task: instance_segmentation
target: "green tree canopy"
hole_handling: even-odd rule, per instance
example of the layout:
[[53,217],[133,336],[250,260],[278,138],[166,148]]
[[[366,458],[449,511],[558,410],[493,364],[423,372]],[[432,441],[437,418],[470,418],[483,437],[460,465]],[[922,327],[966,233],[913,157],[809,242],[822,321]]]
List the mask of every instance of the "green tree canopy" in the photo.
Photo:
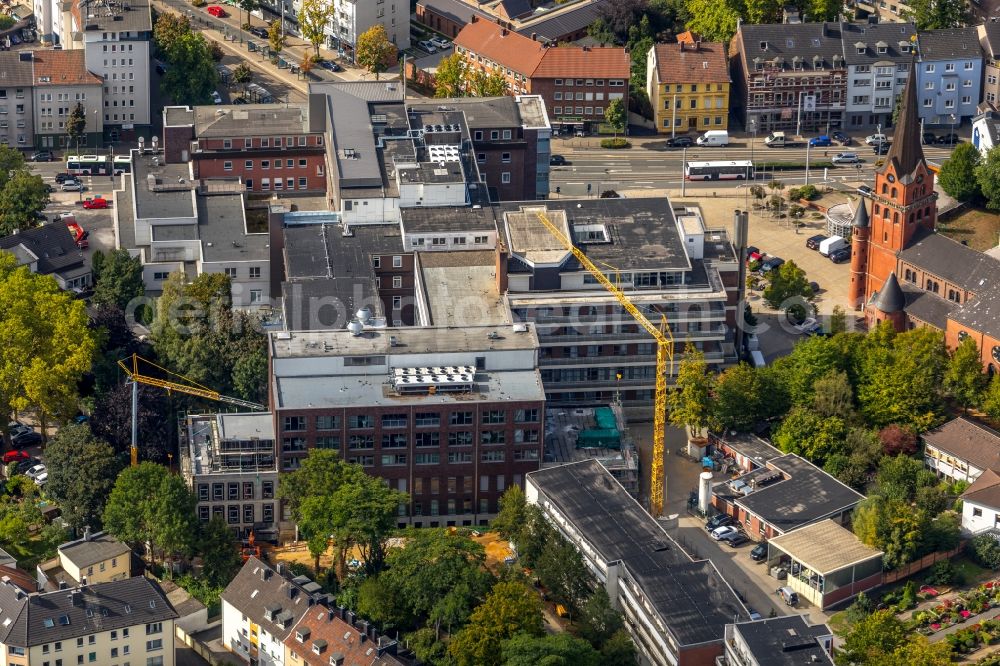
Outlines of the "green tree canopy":
[[604,585],[597,585],[594,591],[581,608],[578,623],[579,635],[595,647],[600,649],[618,632],[624,628],[624,621],[621,613],[612,606]]
[[500,666],[502,662],[502,642],[520,634],[537,637],[543,635],[541,606],[537,595],[521,583],[513,582],[499,582],[485,599],[471,614],[469,624],[454,636],[447,650],[458,666]]
[[177,104],[207,104],[211,102],[211,92],[218,86],[219,76],[207,40],[201,33],[189,32],[178,35],[166,52],[166,59],[170,65],[162,80],[161,87]]
[[907,644],[911,639],[909,633],[900,620],[896,618],[891,610],[879,610],[865,617],[855,624],[847,634],[842,649],[836,653],[836,661],[838,665],[875,666],[893,663],[889,656],[897,649]]
[[822,336],[811,336],[798,341],[790,354],[776,360],[772,366],[778,381],[782,384],[787,392],[792,404],[803,406],[813,406],[815,399],[815,385],[820,379],[840,370],[845,370],[849,362],[835,339]]
[[708,424],[711,406],[710,399],[712,384],[711,378],[707,372],[707,365],[703,352],[692,347],[686,353],[680,363],[674,389],[667,394],[668,414],[670,423],[676,427],[685,428],[694,436],[700,436]]
[[575,612],[587,598],[589,591],[588,586],[590,576],[577,549],[558,533],[554,533],[546,542],[535,564],[534,571],[542,585],[550,592],[553,598],[568,608],[571,612]]
[[622,99],[618,98],[610,101],[605,108],[604,115],[604,121],[614,130],[616,138],[618,133],[623,131],[627,123],[627,109]]
[[795,407],[790,411],[774,434],[773,441],[783,452],[801,455],[821,467],[831,455],[843,453],[843,442],[847,427],[842,417],[834,416],[823,417],[811,408]]
[[488,71],[478,68],[467,75],[467,89],[473,96],[480,97],[493,97],[506,95],[508,88],[508,83],[501,70]]
[[710,421],[714,429],[721,430],[735,430],[739,432],[749,432],[758,421],[784,413],[787,408],[787,396],[783,387],[769,368],[755,369],[744,362],[726,369],[718,376],[714,384],[712,410]]
[[88,426],[84,425],[68,425],[61,428],[46,446],[45,461],[49,474],[46,491],[58,504],[62,512],[62,518],[72,527],[78,530],[88,526],[95,530],[101,529],[101,515],[123,461],[107,443],[94,437]]
[[435,84],[434,97],[441,98],[459,97],[464,96],[465,81],[467,72],[466,60],[460,53],[454,53],[439,61],[434,78]]
[[991,379],[984,393],[982,400],[982,409],[990,418],[996,422],[1000,422],[1000,373]]
[[80,140],[85,135],[87,121],[86,112],[81,102],[77,102],[66,121],[66,130],[70,140],[78,145]]
[[690,17],[686,25],[687,29],[701,35],[706,40],[716,42],[729,43],[735,34],[743,9],[742,3],[737,0],[687,0],[687,12]]
[[769,283],[763,293],[763,297],[769,306],[776,309],[787,309],[790,300],[793,304],[803,306],[805,302],[813,297],[813,291],[806,277],[806,273],[791,260],[783,264],[776,270],[770,271],[768,275]]
[[980,150],[971,143],[961,143],[956,146],[948,159],[942,164],[938,176],[938,181],[944,191],[950,196],[959,201],[968,201],[980,196],[979,182],[976,177],[976,172],[981,160]]
[[202,576],[213,586],[224,587],[232,580],[242,565],[239,546],[227,524],[221,517],[215,516],[209,522],[201,524],[196,550],[201,557],[203,562]]
[[903,14],[906,19],[914,22],[918,31],[936,29],[955,28],[964,25],[968,14],[968,6],[961,0],[910,0],[910,11]]
[[380,73],[386,71],[396,51],[396,47],[389,39],[383,24],[377,23],[358,36],[355,53],[355,59],[358,65],[376,75],[376,80],[378,80]]
[[317,0],[303,0],[298,14],[299,26],[302,37],[309,41],[314,48],[315,57],[319,58],[319,48],[325,38],[325,30],[335,14],[334,4]]
[[502,643],[503,666],[598,666],[603,663],[601,656],[589,643],[568,633],[559,633],[536,637],[526,634],[519,634]]
[[285,43],[285,38],[282,25],[282,20],[278,19],[270,23],[268,30],[268,41],[270,49],[274,54],[278,54],[283,50]]
[[943,386],[955,401],[965,409],[978,404],[986,387],[988,379],[983,370],[980,352],[974,340],[970,337],[960,342],[958,346],[950,356],[943,377]]
[[988,151],[985,157],[980,163],[976,170],[976,178],[981,192],[985,200],[987,208],[994,210],[1000,210],[1000,151],[997,146]]
[[93,302],[99,305],[114,306],[125,312],[132,299],[144,296],[144,287],[141,261],[138,257],[132,258],[127,249],[114,249],[109,252],[102,263],[100,272],[97,277],[94,291]]
[[157,15],[153,33],[154,43],[162,55],[166,56],[178,40],[183,36],[191,33],[190,19],[186,16],[171,12],[164,12]]
[[103,518],[105,529],[119,539],[136,549],[147,542],[152,542],[156,529],[153,523],[159,519],[154,509],[160,505],[156,497],[170,474],[164,466],[149,462],[140,462],[137,466],[124,469],[118,476],[105,506]]

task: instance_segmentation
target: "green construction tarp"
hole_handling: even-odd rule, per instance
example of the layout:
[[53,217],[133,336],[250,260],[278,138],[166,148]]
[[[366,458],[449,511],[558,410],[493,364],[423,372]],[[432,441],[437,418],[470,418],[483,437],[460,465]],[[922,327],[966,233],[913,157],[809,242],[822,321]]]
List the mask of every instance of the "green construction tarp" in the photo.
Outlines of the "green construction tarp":
[[602,428],[600,429],[590,429],[579,432],[576,445],[576,448],[602,448],[621,449],[621,439],[619,430],[616,428]]
[[598,429],[616,429],[618,425],[612,409],[608,407],[600,407],[595,410],[595,418]]

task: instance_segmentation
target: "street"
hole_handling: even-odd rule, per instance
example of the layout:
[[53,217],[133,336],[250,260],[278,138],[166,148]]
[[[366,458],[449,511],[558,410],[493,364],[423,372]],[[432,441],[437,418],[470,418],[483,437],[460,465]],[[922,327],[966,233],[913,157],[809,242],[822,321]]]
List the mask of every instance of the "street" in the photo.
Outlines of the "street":
[[32,172],[40,175],[45,183],[52,186],[54,190],[50,195],[50,203],[42,212],[49,221],[63,213],[72,213],[84,230],[88,232],[89,248],[84,250],[85,261],[89,266],[91,257],[95,251],[107,252],[115,248],[115,242],[111,209],[89,210],[83,208],[82,201],[88,197],[104,197],[111,203],[113,186],[117,184],[119,177],[105,176],[80,176],[79,178],[86,188],[85,192],[62,192],[58,183],[55,182],[55,174],[65,171],[65,161],[58,159],[48,163],[31,163]]

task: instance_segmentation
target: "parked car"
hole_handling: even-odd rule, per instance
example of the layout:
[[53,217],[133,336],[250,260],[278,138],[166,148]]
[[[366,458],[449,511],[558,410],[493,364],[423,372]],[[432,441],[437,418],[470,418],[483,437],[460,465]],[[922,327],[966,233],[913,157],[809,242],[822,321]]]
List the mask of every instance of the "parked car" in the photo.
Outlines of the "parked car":
[[938,137],[932,132],[922,132],[922,143],[925,145],[933,145],[937,143]]
[[938,138],[937,143],[940,145],[954,145],[960,142],[960,139],[957,134],[953,133],[948,133]]
[[323,60],[319,63],[321,67],[330,71],[337,72],[342,71],[342,67],[337,63],[333,61],[329,60]]
[[706,523],[706,529],[710,532],[719,527],[732,524],[733,520],[728,514],[718,514],[710,518]]
[[429,54],[433,54],[437,53],[437,48],[431,41],[427,40],[422,40],[417,43],[419,48]]
[[32,154],[30,158],[31,162],[50,162],[54,159],[52,151],[40,151]]
[[760,270],[765,273],[778,268],[786,262],[781,257],[768,257],[762,261]]
[[40,434],[32,430],[28,430],[17,435],[11,437],[12,444],[16,447],[20,448],[40,444],[42,440],[42,438]]
[[564,156],[558,154],[554,154],[550,156],[550,166],[564,166],[567,162]]
[[766,559],[768,550],[766,542],[761,542],[754,547],[750,552],[750,558],[757,563]]
[[762,255],[758,247],[754,246],[748,246],[746,249],[746,255],[748,261],[755,259],[759,259]]
[[250,28],[249,32],[253,35],[259,38],[264,39],[268,38],[268,29],[260,26],[256,26]]
[[667,139],[665,145],[668,148],[680,148],[691,147],[694,143],[693,139],[689,136],[683,135],[681,136],[677,136]]
[[888,143],[881,143],[873,146],[873,151],[875,155],[884,155],[889,152],[890,144]]
[[223,102],[222,98],[218,91],[212,91],[211,95],[213,103],[216,105],[221,105]]
[[710,534],[713,539],[718,541],[731,534],[734,535],[739,534],[739,530],[733,525],[725,525],[712,530]]
[[888,143],[890,141],[886,135],[879,133],[868,135],[865,139],[866,144],[870,146],[874,146],[880,144]]
[[763,619],[763,616],[758,612],[752,608],[748,606],[747,609],[750,621],[755,621]]
[[87,197],[82,204],[85,209],[106,209],[109,205],[107,200],[103,197],[98,196],[96,197]]
[[814,147],[828,147],[832,145],[832,141],[829,136],[825,135],[820,135],[822,136],[815,137],[809,140],[809,146]]
[[33,479],[40,475],[40,474],[47,473],[47,469],[45,465],[40,463],[35,465],[30,468],[25,472],[25,476]]
[[821,234],[810,237],[806,241],[806,247],[809,249],[818,251],[820,243],[828,238],[827,236]]
[[798,596],[796,592],[786,585],[775,590],[777,595],[789,606],[794,607],[798,602]]
[[11,471],[11,475],[23,474],[32,467],[41,463],[40,459],[33,457],[31,457],[26,460],[17,461],[12,464]]
[[831,135],[834,140],[844,146],[852,145],[852,138],[845,133],[839,130],[837,131],[833,131]]
[[32,429],[28,426],[21,423],[17,421],[13,421],[8,424],[8,431],[11,437],[26,432],[30,432]]
[[54,178],[56,183],[60,184],[68,180],[75,180],[74,176],[68,173],[62,172],[56,174]]
[[794,327],[797,332],[806,335],[814,335],[822,331],[821,326],[815,318],[810,317]]
[[857,192],[862,196],[869,198],[872,196],[872,190],[870,186],[862,185],[857,188]]
[[837,264],[846,262],[851,258],[851,250],[849,247],[845,247],[830,253],[829,257],[832,262]]
[[439,36],[432,38],[429,40],[435,47],[441,50],[445,50],[452,47],[451,41]]
[[834,165],[853,165],[861,163],[862,159],[855,152],[844,152],[834,155],[830,162]]
[[76,180],[65,180],[60,187],[61,191],[65,192],[70,191],[82,191],[83,187],[82,183]]
[[11,450],[3,454],[2,460],[4,465],[29,459],[30,457],[28,453],[22,450]]
[[723,542],[733,548],[736,548],[749,542],[749,538],[740,532],[733,533],[728,533],[720,537],[719,541]]
[[206,11],[211,15],[218,18],[224,18],[228,15],[226,11],[221,7],[216,5],[208,6]]

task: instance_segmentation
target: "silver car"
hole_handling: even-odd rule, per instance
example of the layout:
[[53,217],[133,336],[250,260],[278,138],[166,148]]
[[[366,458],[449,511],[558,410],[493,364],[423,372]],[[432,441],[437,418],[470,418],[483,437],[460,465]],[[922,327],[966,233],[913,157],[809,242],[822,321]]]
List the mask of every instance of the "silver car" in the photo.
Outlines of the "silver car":
[[861,158],[856,153],[850,152],[846,152],[842,153],[839,153],[833,156],[831,163],[835,165],[853,165],[862,162]]

